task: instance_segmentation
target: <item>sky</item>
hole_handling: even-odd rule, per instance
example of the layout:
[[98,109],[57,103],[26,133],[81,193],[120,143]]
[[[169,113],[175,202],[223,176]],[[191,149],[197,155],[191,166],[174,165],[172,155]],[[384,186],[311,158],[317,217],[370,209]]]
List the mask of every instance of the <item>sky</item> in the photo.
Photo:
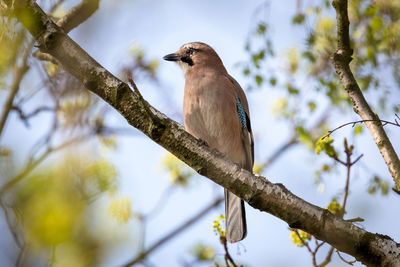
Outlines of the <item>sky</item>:
[[[264,0],[241,1],[237,0],[228,1],[140,0],[103,0],[98,11],[83,24],[71,32],[70,36],[101,64],[115,74],[127,62],[130,47],[134,44],[142,46],[148,56],[159,60],[159,83],[139,81],[137,85],[145,99],[159,110],[181,123],[180,113],[182,108],[184,78],[177,65],[161,60],[164,55],[174,52],[185,42],[201,41],[209,44],[217,51],[229,73],[244,87],[247,82],[236,63],[247,59],[244,47],[249,31],[260,16],[272,24],[271,34],[279,57],[287,49],[296,45],[304,45],[305,32],[301,29],[293,30],[290,17],[296,12],[296,1],[270,1],[267,7]],[[160,168],[160,161],[166,151],[139,132],[133,136],[120,136],[117,150],[105,152],[119,170],[119,195],[132,198],[133,208],[149,211],[158,203],[159,197],[169,185],[168,174]],[[248,237],[238,244],[230,245],[231,254],[237,262],[246,266],[311,266],[311,257],[304,248],[295,247],[290,238],[287,224],[271,215],[255,210],[247,205]],[[333,195],[337,194],[344,185],[344,179],[331,180],[322,195],[314,185],[312,163],[316,159],[299,146],[289,151],[263,174],[271,181],[283,184],[295,194],[316,205],[326,206]],[[172,229],[207,205],[218,195],[222,195],[223,190],[204,177],[199,176],[185,190],[177,188],[156,217],[149,224],[146,234],[145,247],[153,243]],[[372,197],[366,193],[367,181],[361,168],[355,167],[348,207],[348,218],[361,216],[367,220],[362,225],[368,231],[386,234],[398,241],[400,236],[396,225],[400,218],[396,197],[392,193],[387,197]],[[268,88],[263,90],[247,92],[251,112],[252,126],[256,139],[256,161],[263,161],[282,143],[286,140],[290,132],[288,125],[275,119],[268,110],[279,93]],[[148,262],[153,266],[182,266],[182,260],[188,260],[187,250],[199,241],[215,248],[222,262],[223,249],[212,229],[212,223],[223,210],[222,204],[192,227],[151,254]],[[364,154],[362,164],[372,166],[374,170],[390,178],[386,167],[368,132],[358,142],[363,145],[355,151]],[[107,256],[104,266],[119,266],[135,256],[132,247],[136,246],[134,242],[127,242],[122,246],[114,248]],[[24,130],[22,125],[10,122],[4,141],[17,144]],[[138,227],[132,222],[115,230],[134,237]],[[115,112],[110,121],[114,125],[128,127],[124,119]],[[336,125],[358,118],[354,114],[334,120]],[[335,256],[331,266],[348,266]],[[349,134],[349,129],[335,135],[338,139]],[[395,147],[400,148],[400,139],[393,142]],[[43,118],[36,123],[46,125],[47,121]],[[341,170],[337,177],[343,177]],[[72,6],[78,1],[71,1]],[[33,136],[41,134],[37,131]],[[395,131],[389,130],[390,135]]]

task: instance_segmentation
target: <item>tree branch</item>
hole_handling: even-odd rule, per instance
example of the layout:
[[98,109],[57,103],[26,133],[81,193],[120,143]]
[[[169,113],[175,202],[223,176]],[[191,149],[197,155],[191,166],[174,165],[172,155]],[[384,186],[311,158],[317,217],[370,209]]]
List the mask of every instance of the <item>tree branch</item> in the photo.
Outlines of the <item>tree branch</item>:
[[61,19],[57,21],[57,25],[62,28],[63,28],[65,32],[69,32],[76,27],[82,23],[86,20],[98,9],[100,0],[83,0],[81,3],[74,7],[69,10],[67,14],[64,15]]
[[[274,184],[241,168],[207,146],[184,130],[182,126],[170,119],[147,103],[140,101],[127,85],[115,77],[92,58],[78,45],[72,40],[54,23],[47,16],[34,1],[20,0],[15,2],[15,14],[36,39],[40,49],[50,54],[60,62],[62,67],[85,85],[87,89],[96,94],[118,111],[132,126],[137,128],[154,141],[168,150],[199,173],[209,178],[238,196],[255,208],[269,213],[285,221],[293,228],[301,229],[321,240],[329,243],[338,249],[353,256],[364,264],[378,266],[397,266],[400,260],[400,244],[395,242],[389,237],[368,232],[332,214],[328,211],[311,204],[294,195],[281,184]],[[152,115],[148,115],[143,107],[143,102],[147,105]],[[29,21],[24,17],[30,16]]]
[[[334,132],[346,126],[351,125],[352,125],[353,128],[357,123],[376,122],[381,122],[382,124],[382,126],[384,126],[388,124],[395,126],[400,127],[400,123],[395,118],[395,122],[391,122],[386,120],[362,120],[350,122],[343,124],[337,127],[332,130],[329,130],[327,134],[320,138],[323,139],[324,139],[328,137]],[[399,115],[395,114],[396,117],[399,117],[397,116]]]
[[161,239],[152,245],[146,250],[140,253],[139,254],[136,258],[123,265],[124,267],[131,266],[138,263],[143,261],[147,256],[160,246],[186,229],[196,222],[214,208],[218,206],[224,199],[222,198],[218,198],[198,213],[187,221],[186,221],[181,225]]
[[[58,20],[56,24],[60,27],[67,33],[85,21],[98,9],[100,0],[82,0],[82,2],[69,10],[67,14],[65,14],[62,18]],[[58,61],[54,59],[51,55],[44,53],[38,50],[34,54],[34,56],[41,60],[48,61],[58,65]],[[62,3],[60,0],[55,6],[55,7]]]
[[356,81],[350,68],[349,64],[352,59],[353,52],[350,46],[349,23],[347,7],[347,0],[334,0],[332,3],[336,11],[337,27],[338,49],[334,54],[331,59],[338,75],[353,104],[354,110],[365,122],[379,150],[385,161],[397,187],[397,190],[400,190],[400,161],[380,121],[378,115],[373,112],[363,95]]
[[27,46],[23,52],[21,65],[17,67],[15,67],[14,72],[14,76],[4,105],[3,108],[0,120],[0,138],[1,136],[10,111],[12,108],[14,99],[20,87],[20,84],[26,72],[28,71],[29,67],[27,61],[28,58],[34,42],[33,38],[27,45]]

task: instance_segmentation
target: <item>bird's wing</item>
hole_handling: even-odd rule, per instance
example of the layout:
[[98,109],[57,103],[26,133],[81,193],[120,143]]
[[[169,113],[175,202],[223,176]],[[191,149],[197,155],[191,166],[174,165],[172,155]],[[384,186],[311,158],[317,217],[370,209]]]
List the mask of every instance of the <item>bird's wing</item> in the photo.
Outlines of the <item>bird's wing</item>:
[[246,155],[246,166],[244,166],[247,170],[252,171],[253,166],[254,162],[254,143],[252,131],[251,126],[249,110],[248,103],[244,92],[237,81],[233,77],[229,76],[229,79],[233,84],[237,99],[236,102],[237,109],[239,118],[241,122],[242,128],[242,140],[244,148]]

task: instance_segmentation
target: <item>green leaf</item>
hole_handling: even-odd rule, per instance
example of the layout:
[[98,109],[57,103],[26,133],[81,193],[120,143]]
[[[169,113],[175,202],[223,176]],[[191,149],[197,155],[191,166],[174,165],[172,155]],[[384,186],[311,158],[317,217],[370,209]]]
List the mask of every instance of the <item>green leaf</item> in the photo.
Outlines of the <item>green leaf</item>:
[[381,29],[382,29],[383,25],[383,22],[381,17],[376,16],[371,19],[371,27],[372,31],[377,31]]
[[328,156],[332,157],[336,157],[337,155],[337,154],[332,144],[334,140],[329,136],[330,137],[320,138],[317,142],[315,148],[315,152],[316,154],[320,154],[322,151],[326,153]]
[[376,5],[370,5],[367,9],[366,7],[365,14],[366,16],[370,16],[371,17],[375,15],[378,9],[378,6]]
[[287,87],[289,94],[294,95],[298,95],[300,91],[291,84],[287,84]]
[[255,80],[258,86],[262,86],[261,85],[263,82],[263,77],[259,75],[256,75],[255,78]]
[[331,202],[329,204],[327,208],[329,212],[330,211],[333,214],[338,214],[341,210],[341,205],[337,202],[336,198],[333,198]]
[[292,24],[296,24],[300,25],[304,23],[305,19],[305,15],[301,13],[300,13],[296,15],[295,15],[292,20]]
[[314,148],[313,147],[313,140],[309,132],[304,128],[300,126],[298,127],[296,127],[296,133],[297,131],[299,141],[304,144],[310,149]]
[[358,124],[360,125],[355,126],[353,131],[354,135],[358,135],[362,133],[363,128],[362,125]]
[[307,104],[309,108],[309,111],[312,112],[315,110],[316,106],[315,102],[311,101],[310,100]]
[[[296,230],[295,232],[294,230],[290,232],[290,237],[292,238],[292,242],[298,247],[303,247],[305,243],[306,245],[309,239],[310,241],[311,239],[311,235],[301,230],[297,229]],[[296,232],[297,230],[297,234]]]
[[267,28],[267,26],[264,22],[260,22],[262,23],[259,23],[257,29],[257,33],[258,35],[262,35],[266,32]]
[[269,81],[269,83],[273,86],[275,86],[277,83],[277,79],[275,77],[271,77]]

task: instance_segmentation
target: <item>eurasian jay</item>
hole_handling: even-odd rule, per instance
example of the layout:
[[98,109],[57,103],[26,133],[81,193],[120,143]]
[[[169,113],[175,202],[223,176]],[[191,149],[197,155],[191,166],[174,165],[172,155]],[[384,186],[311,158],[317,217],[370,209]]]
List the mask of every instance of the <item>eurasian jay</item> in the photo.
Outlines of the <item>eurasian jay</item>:
[[[216,149],[234,162],[247,170],[252,171],[254,156],[254,146],[247,100],[244,92],[236,80],[228,74],[219,56],[209,45],[199,42],[194,42],[183,45],[176,53],[169,54],[164,57],[165,60],[177,62],[182,69],[185,77],[185,87],[184,92],[183,115],[185,129],[195,137],[202,140],[210,147]],[[244,201],[225,189],[226,239],[231,243],[238,242],[246,237],[247,232]]]

